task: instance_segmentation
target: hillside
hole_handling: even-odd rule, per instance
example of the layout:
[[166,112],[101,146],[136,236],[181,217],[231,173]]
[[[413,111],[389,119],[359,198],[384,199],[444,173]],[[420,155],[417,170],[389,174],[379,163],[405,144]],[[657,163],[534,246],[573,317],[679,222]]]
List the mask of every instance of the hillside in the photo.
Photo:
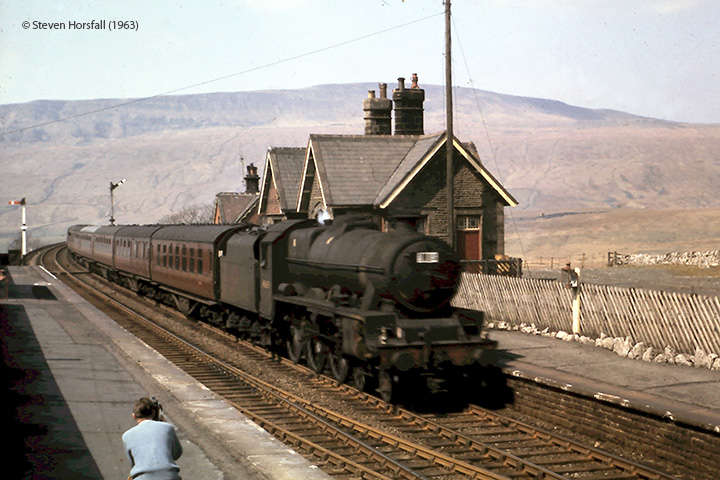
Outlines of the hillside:
[[[362,134],[363,128],[362,101],[374,84],[323,85],[306,89],[156,97],[148,100],[40,101],[14,105],[0,105],[0,117],[5,135],[0,138],[3,155],[0,187],[6,200],[0,204],[0,252],[18,235],[20,219],[19,207],[8,207],[6,201],[26,197],[30,239],[43,244],[62,239],[67,226],[77,223],[106,223],[110,215],[109,181],[128,180],[115,191],[115,217],[119,223],[148,223],[188,205],[211,202],[218,191],[243,191],[243,160],[262,167],[267,146],[305,146],[310,133]],[[564,249],[577,235],[549,235],[570,226],[553,221],[557,213],[595,212],[572,219],[589,218],[585,231],[601,230],[603,224],[616,224],[619,212],[634,218],[629,224],[640,225],[637,219],[648,218],[661,230],[676,228],[660,210],[683,212],[677,215],[698,218],[697,227],[714,225],[701,212],[720,208],[720,200],[714,192],[720,183],[720,125],[687,125],[640,117],[616,111],[584,109],[549,100],[518,97],[460,88],[455,95],[456,137],[475,143],[486,166],[521,203],[507,215],[507,252],[519,256],[525,243],[525,253]],[[426,85],[425,132],[444,130],[443,87]],[[663,245],[662,235],[644,227],[637,235],[646,237],[627,248]],[[693,250],[703,234],[684,229],[673,244]],[[711,233],[705,243],[717,240],[720,235]],[[513,228],[511,221],[528,228]]]
[[530,267],[550,268],[550,261],[557,269],[570,260],[576,267],[584,260],[584,266],[598,268],[605,265],[608,252],[633,253],[639,252],[657,254],[672,252],[707,251],[720,249],[720,208],[680,209],[638,209],[619,208],[608,211],[547,213],[514,211],[506,216],[506,253],[511,256],[525,258],[530,262]]

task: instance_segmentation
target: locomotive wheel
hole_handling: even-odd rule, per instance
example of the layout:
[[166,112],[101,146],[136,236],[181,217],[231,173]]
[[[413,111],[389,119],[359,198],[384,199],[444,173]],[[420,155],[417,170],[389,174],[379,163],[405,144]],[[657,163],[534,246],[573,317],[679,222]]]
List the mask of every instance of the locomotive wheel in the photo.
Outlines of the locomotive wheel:
[[371,390],[371,385],[374,379],[371,374],[365,366],[358,365],[353,367],[352,376],[352,381],[355,388],[362,392],[367,392]]
[[322,373],[324,370],[330,354],[330,350],[327,344],[322,339],[316,338],[312,338],[308,344],[307,353],[307,363],[310,368],[317,373]]
[[332,373],[333,378],[341,384],[345,382],[349,376],[350,370],[350,363],[346,357],[339,352],[334,352],[329,355],[329,359],[330,369]]
[[389,403],[393,403],[394,397],[394,390],[393,379],[391,375],[388,371],[384,370],[379,373],[378,380],[378,386],[377,391],[380,397],[384,402]]
[[302,338],[302,333],[301,329],[295,326],[290,326],[290,338],[286,340],[286,347],[288,354],[289,359],[293,362],[297,364],[301,362],[306,345],[304,345]]

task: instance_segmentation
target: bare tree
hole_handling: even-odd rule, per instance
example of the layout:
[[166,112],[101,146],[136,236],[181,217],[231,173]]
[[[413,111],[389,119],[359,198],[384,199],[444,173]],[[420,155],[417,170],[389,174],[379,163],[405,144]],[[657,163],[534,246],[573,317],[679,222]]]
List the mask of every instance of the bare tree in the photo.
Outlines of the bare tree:
[[174,212],[164,216],[157,222],[160,224],[207,224],[213,222],[214,210],[214,203],[207,204],[201,204],[188,206],[178,212]]

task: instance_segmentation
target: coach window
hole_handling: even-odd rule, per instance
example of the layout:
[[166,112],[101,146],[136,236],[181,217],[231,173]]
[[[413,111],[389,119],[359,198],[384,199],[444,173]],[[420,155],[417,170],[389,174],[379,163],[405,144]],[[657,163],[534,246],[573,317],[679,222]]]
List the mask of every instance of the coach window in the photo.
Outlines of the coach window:
[[179,254],[180,250],[180,247],[176,245],[175,248],[175,269],[180,269],[180,258]]
[[203,272],[203,251],[200,249],[198,249],[197,256],[197,273],[202,274]]
[[183,271],[187,271],[187,250],[186,246],[183,245],[182,250],[182,269]]
[[189,250],[189,271],[194,273],[195,269],[195,259],[194,257],[195,249],[191,247]]
[[163,266],[166,267],[168,266],[167,257],[167,245],[163,245]]
[[157,251],[156,255],[157,259],[157,263],[158,265],[162,265],[162,264],[161,245],[158,244],[157,247]]

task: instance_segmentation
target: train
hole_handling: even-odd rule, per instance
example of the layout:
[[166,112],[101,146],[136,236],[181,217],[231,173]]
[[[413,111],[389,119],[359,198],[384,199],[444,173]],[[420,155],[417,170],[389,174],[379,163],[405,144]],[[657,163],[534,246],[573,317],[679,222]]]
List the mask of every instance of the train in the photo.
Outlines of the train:
[[371,217],[348,215],[323,223],[313,219],[281,221],[268,226],[240,225],[74,225],[67,230],[67,245],[72,257],[84,267],[145,297],[175,308],[189,318],[213,324],[297,362],[304,362],[317,373],[325,372],[339,382],[349,382],[362,391],[376,391],[383,400],[395,403],[401,394],[424,389],[429,392],[448,391],[486,384],[487,372],[496,367],[497,344],[483,332],[483,313],[450,305],[459,282],[461,267],[456,254],[442,239],[422,234],[400,223],[384,230]]

